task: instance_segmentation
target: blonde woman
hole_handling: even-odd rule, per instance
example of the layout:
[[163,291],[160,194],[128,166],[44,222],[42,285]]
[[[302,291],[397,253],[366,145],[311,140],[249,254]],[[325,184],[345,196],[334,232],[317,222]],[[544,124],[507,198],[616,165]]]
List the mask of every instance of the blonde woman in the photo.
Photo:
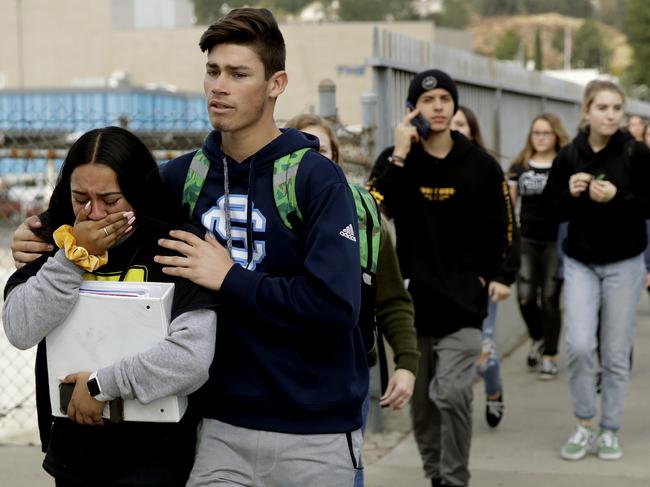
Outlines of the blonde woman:
[[[615,460],[623,457],[618,438],[623,409],[623,401],[629,374],[629,360],[635,329],[636,307],[644,284],[645,270],[642,256],[647,243],[645,221],[649,174],[649,149],[619,128],[622,120],[625,97],[620,87],[612,82],[598,80],[590,83],[585,90],[582,111],[584,120],[583,127],[570,145],[560,151],[552,167],[545,193],[557,206],[560,218],[568,221],[568,233],[563,242],[566,339],[570,388],[577,427],[561,450],[561,456],[568,460],[578,460],[594,450],[600,459]],[[601,391],[600,432],[597,436],[592,423],[597,414],[595,370],[594,362],[600,314],[600,364],[602,372]]]

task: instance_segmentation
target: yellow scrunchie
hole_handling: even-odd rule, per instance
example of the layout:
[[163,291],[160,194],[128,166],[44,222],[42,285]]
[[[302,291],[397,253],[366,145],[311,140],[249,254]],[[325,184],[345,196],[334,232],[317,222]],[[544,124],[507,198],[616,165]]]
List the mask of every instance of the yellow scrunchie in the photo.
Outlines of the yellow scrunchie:
[[69,225],[63,225],[53,232],[53,237],[55,242],[58,247],[65,250],[65,254],[68,259],[84,269],[91,272],[104,265],[108,262],[108,253],[106,250],[101,256],[90,255],[85,248],[76,245],[76,239],[72,233],[73,228]]

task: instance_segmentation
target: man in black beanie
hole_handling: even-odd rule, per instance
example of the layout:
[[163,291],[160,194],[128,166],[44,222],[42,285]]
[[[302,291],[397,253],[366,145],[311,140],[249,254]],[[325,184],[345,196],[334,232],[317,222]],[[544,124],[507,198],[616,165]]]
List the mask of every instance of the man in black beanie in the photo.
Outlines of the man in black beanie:
[[421,354],[412,403],[414,433],[423,462],[426,477],[431,478],[432,486],[464,486],[469,484],[470,474],[468,468],[472,426],[472,391],[475,363],[481,351],[481,325],[486,314],[487,292],[486,283],[492,281],[511,242],[513,226],[508,188],[499,164],[488,154],[459,133],[450,129],[451,120],[458,106],[458,94],[455,82],[443,71],[433,69],[417,74],[410,84],[407,101],[412,107],[396,127],[394,135],[395,145],[384,150],[378,157],[370,181],[371,190],[388,215],[394,219],[397,235],[397,250],[403,275],[409,282],[408,288],[414,300],[418,347]]

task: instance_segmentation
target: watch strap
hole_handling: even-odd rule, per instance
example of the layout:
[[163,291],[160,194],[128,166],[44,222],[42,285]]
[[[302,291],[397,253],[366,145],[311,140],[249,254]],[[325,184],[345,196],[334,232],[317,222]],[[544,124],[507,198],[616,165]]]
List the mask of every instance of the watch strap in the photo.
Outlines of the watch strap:
[[98,401],[104,402],[112,400],[113,398],[102,393],[101,385],[96,371],[89,376],[89,378],[86,383],[89,393],[92,397]]

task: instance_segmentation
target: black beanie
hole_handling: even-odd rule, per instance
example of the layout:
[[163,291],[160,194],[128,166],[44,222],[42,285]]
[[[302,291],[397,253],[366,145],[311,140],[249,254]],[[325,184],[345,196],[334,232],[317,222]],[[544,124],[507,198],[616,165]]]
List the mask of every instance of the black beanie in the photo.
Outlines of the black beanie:
[[452,78],[446,73],[440,70],[434,69],[421,72],[414,77],[409,86],[407,101],[415,106],[420,95],[425,92],[436,88],[440,88],[449,92],[453,100],[454,106],[454,113],[456,113],[458,105],[458,93],[456,85]]

